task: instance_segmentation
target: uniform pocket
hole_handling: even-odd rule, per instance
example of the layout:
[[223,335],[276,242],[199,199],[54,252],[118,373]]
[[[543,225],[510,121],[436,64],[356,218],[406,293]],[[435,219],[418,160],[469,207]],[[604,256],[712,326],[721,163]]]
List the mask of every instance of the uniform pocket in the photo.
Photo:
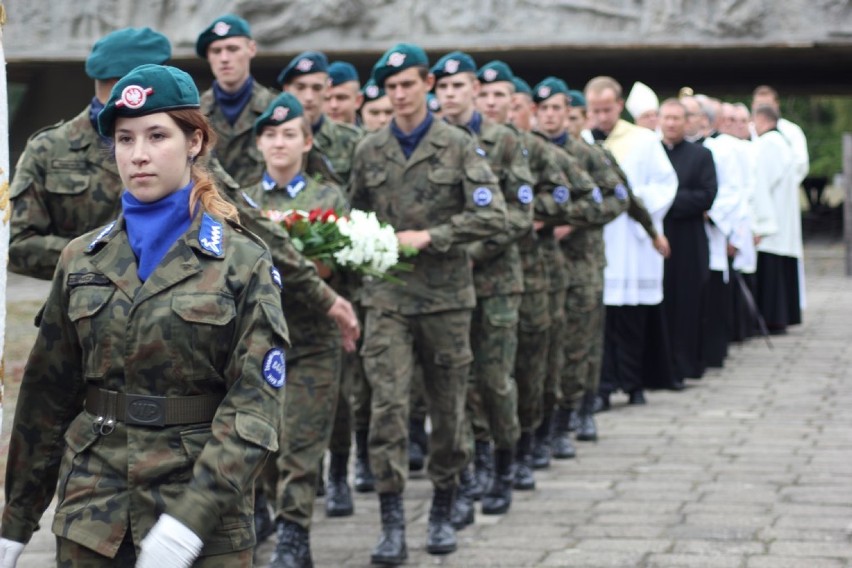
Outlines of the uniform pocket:
[[87,412],[83,412],[74,419],[64,434],[66,448],[63,454],[58,477],[57,494],[58,502],[57,513],[69,514],[84,508],[91,500],[94,493],[94,489],[101,476],[102,464],[87,454],[87,450],[99,439],[99,434],[94,431],[92,427],[95,417]]
[[195,294],[177,294],[172,297],[171,307],[177,317],[173,319],[173,360],[176,368],[181,370],[183,375],[192,380],[208,379],[220,376],[228,359],[233,341],[234,325],[236,309],[233,297],[229,294],[221,293],[199,293]]
[[470,364],[473,360],[473,356],[470,349],[460,349],[462,350],[444,351],[435,352],[434,361],[437,366],[443,367],[449,369],[461,367]]
[[46,174],[45,181],[45,190],[52,194],[63,195],[78,195],[86,191],[89,187],[91,182],[92,176],[83,172],[71,171],[62,171]]
[[276,452],[279,447],[277,429],[266,420],[250,414],[242,412],[238,412],[236,416],[235,425],[236,431],[239,437],[245,441],[265,449],[271,452]]
[[115,289],[111,286],[83,286],[72,288],[69,297],[67,314],[70,320],[75,326],[84,360],[84,374],[87,379],[102,379],[110,367],[110,355],[112,338],[109,332],[109,310],[104,309],[114,294]]
[[456,185],[461,183],[462,179],[462,172],[458,169],[448,169],[437,168],[429,171],[427,177],[431,185],[436,186]]

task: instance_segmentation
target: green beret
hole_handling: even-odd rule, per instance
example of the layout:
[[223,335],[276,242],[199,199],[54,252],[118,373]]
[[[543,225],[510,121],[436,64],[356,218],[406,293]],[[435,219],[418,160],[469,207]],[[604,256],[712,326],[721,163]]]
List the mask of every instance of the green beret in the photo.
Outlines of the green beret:
[[569,90],[570,104],[573,107],[586,108],[586,100],[583,93],[577,90]]
[[376,100],[385,96],[385,91],[381,88],[376,85],[375,80],[371,77],[364,86],[361,92],[363,93],[365,103]]
[[233,14],[225,14],[216,20],[201,33],[197,39],[196,46],[196,52],[199,57],[206,59],[208,46],[215,41],[232,37],[242,37],[251,38],[251,34],[249,25],[247,21]]
[[305,51],[294,57],[284,69],[278,74],[277,81],[279,85],[285,85],[289,83],[298,76],[316,73],[329,73],[329,64],[325,54],[317,51]]
[[428,93],[426,96],[427,106],[428,110],[432,112],[440,112],[442,108],[440,100],[432,93]]
[[569,89],[566,83],[562,80],[553,76],[549,76],[536,85],[536,86],[533,90],[533,100],[537,103],[541,102],[557,94],[562,94],[570,98]]
[[303,107],[295,96],[290,93],[284,92],[276,97],[254,123],[254,134],[259,136],[265,126],[277,126],[294,119],[303,116]]
[[513,84],[515,85],[515,89],[516,93],[522,93],[527,95],[532,96],[532,90],[529,84],[523,79],[519,77],[515,76],[512,79]]
[[482,66],[477,73],[477,78],[483,83],[506,82],[513,82],[514,76],[510,67],[505,62],[498,60],[494,60]]
[[199,92],[191,76],[182,70],[170,66],[147,64],[134,69],[119,80],[112,89],[110,96],[103,109],[98,116],[98,130],[102,136],[113,137],[116,117],[137,117],[170,110],[190,108],[199,108],[200,104]]
[[475,74],[477,69],[475,62],[471,56],[460,51],[453,51],[440,59],[430,70],[438,80],[444,77],[466,72]]
[[99,80],[116,79],[122,77],[135,68],[144,64],[164,64],[171,56],[171,46],[169,41],[164,35],[145,26],[144,28],[126,28],[115,31],[98,40],[94,45],[85,63],[85,71],[91,79]]
[[337,86],[344,83],[353,81],[360,83],[360,79],[356,68],[350,63],[342,61],[335,61],[328,66],[328,73],[331,80],[331,86]]
[[423,49],[415,44],[407,43],[399,43],[384,53],[374,66],[372,71],[372,75],[377,85],[383,88],[386,79],[391,76],[412,67],[429,67],[428,57]]

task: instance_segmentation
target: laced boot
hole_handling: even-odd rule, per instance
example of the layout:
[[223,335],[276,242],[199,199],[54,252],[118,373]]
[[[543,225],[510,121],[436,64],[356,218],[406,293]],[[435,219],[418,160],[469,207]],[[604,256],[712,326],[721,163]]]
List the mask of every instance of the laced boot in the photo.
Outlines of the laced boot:
[[405,539],[405,523],[402,494],[398,493],[379,493],[381,518],[381,534],[378,542],[371,555],[371,562],[375,564],[388,565],[401,565],[407,558],[407,549]]
[[544,415],[541,423],[534,433],[534,438],[532,458],[532,465],[534,469],[545,469],[550,466],[551,456],[551,414]]
[[569,429],[570,420],[573,413],[572,409],[568,408],[557,407],[553,421],[552,454],[555,459],[570,459],[576,457],[576,450],[571,440]]
[[512,450],[507,450],[497,449],[495,452],[495,474],[493,482],[488,492],[483,496],[482,503],[482,513],[488,515],[499,515],[504,514],[510,509],[512,498],[512,492],[514,481],[514,473],[513,468],[514,456]]
[[356,430],[355,434],[356,448],[356,457],[354,486],[356,491],[360,493],[371,492],[375,490],[375,479],[370,466],[369,459],[368,436],[368,430]]
[[576,439],[579,441],[596,441],[598,436],[596,425],[594,418],[594,405],[596,393],[590,391],[584,394],[578,413],[578,427],[576,433]]
[[519,490],[533,490],[535,487],[535,480],[532,465],[532,451],[533,437],[531,432],[522,432],[516,447],[515,463],[514,482],[514,489]]
[[332,453],[329,469],[325,505],[327,517],[338,517],[349,516],[353,514],[354,510],[351,492],[347,480],[347,474],[348,454],[344,454]]
[[474,500],[480,500],[490,486],[492,482],[494,467],[491,443],[488,441],[476,441],[475,446],[474,463],[476,484],[472,496]]
[[309,534],[308,530],[293,522],[280,519],[277,524],[277,542],[270,564],[270,568],[312,568],[313,564],[311,555]]
[[448,489],[434,489],[428,524],[426,551],[434,555],[447,554],[455,551],[457,547],[457,538],[451,520],[451,515],[456,488],[452,487]]
[[476,483],[475,476],[468,465],[462,471],[460,475],[460,485],[453,506],[451,516],[452,526],[457,530],[461,530],[467,526],[474,523],[475,517],[473,493],[476,487]]

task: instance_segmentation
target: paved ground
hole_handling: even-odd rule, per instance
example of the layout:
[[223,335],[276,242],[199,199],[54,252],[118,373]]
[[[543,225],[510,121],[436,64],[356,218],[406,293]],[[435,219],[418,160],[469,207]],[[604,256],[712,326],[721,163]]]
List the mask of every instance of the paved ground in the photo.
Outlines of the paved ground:
[[[809,305],[805,325],[786,336],[773,338],[774,351],[758,340],[734,348],[724,370],[715,370],[683,392],[651,392],[648,407],[626,407],[622,398],[615,397],[612,411],[598,416],[602,437],[597,444],[581,444],[578,459],[560,463],[538,476],[538,491],[516,494],[511,513],[504,517],[477,517],[477,524],[460,533],[460,551],[440,559],[423,553],[430,488],[424,479],[412,479],[406,492],[410,565],[503,566],[814,568],[852,567],[852,380],[852,281],[842,276],[843,249],[839,245],[812,244],[807,247]],[[377,535],[378,510],[376,495],[357,495],[355,516],[345,519],[325,519],[318,500],[313,533],[314,556],[317,566],[366,566]],[[48,531],[39,531],[18,565],[24,568],[49,566],[54,541]],[[37,302],[19,302],[10,294],[18,315],[37,309]],[[259,552],[259,566],[265,566],[272,547],[268,543]],[[12,362],[9,373],[19,373],[20,367]]]

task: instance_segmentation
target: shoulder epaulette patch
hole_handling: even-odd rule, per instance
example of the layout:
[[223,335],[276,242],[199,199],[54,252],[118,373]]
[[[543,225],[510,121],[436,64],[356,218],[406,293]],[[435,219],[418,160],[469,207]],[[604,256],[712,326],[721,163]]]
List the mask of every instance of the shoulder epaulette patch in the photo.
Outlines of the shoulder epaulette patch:
[[199,231],[198,241],[201,248],[215,256],[219,257],[223,255],[222,243],[223,237],[223,225],[206,213],[203,213],[201,225]]
[[95,248],[108,233],[112,230],[115,225],[117,221],[114,220],[102,229],[91,243],[86,247],[86,252],[92,252]]

